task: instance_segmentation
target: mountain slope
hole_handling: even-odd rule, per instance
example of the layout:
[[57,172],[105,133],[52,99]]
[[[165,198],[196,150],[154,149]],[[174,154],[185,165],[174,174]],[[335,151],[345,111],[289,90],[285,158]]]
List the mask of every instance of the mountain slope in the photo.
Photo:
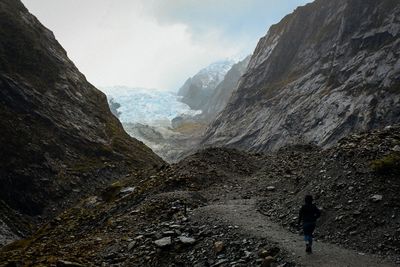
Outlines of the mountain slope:
[[204,106],[210,98],[218,84],[223,80],[226,74],[233,65],[233,61],[221,61],[212,64],[209,66],[201,70],[195,75],[187,80],[184,84],[179,90],[177,95],[182,96],[182,102],[188,105],[193,109],[198,110],[202,110]]
[[127,172],[159,166],[164,162],[144,145],[126,134],[118,120],[112,115],[108,107],[105,95],[91,85],[68,58],[66,53],[49,30],[42,26],[36,18],[32,16],[19,0],[2,0],[0,4],[0,124],[1,131],[0,140],[0,185],[0,199],[10,207],[27,215],[51,214],[63,207],[68,206],[80,196],[93,191],[100,185],[114,179]]
[[265,151],[278,148],[288,143],[309,142],[324,146],[330,146],[346,135],[354,131],[371,129],[400,121],[400,20],[400,2],[391,0],[376,1],[370,0],[340,0],[336,1],[319,0],[299,8],[276,25],[272,26],[265,37],[261,39],[250,61],[248,69],[229,103],[222,113],[210,126],[203,141],[205,146],[228,146],[257,151]]
[[224,109],[228,102],[233,92],[237,87],[237,85],[241,77],[245,73],[248,64],[250,60],[251,56],[249,56],[241,61],[233,65],[231,69],[227,72],[223,79],[218,85],[209,99],[205,104],[203,108],[203,112],[202,116],[209,120],[214,118],[220,112]]

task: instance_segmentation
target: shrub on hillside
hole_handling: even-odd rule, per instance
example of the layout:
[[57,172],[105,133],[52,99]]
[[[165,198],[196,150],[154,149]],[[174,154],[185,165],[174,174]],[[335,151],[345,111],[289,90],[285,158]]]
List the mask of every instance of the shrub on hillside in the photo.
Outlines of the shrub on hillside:
[[382,174],[399,173],[400,173],[400,152],[393,152],[379,159],[377,159],[371,162],[371,167],[374,172]]

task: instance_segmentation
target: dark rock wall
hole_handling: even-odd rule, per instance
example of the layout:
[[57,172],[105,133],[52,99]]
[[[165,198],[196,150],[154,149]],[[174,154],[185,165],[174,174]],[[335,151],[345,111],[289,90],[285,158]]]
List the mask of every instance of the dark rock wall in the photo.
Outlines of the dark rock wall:
[[391,0],[376,1],[370,0],[318,0],[312,3],[297,9],[277,24],[271,27],[266,36],[260,40],[250,61],[247,71],[242,78],[228,105],[211,125],[207,131],[203,144],[207,146],[227,146],[258,151],[274,150],[286,144],[309,142],[324,146],[330,146],[351,132],[370,129],[392,124],[400,121],[400,2]]
[[126,134],[118,120],[110,113],[105,95],[91,85],[68,58],[66,53],[49,30],[42,26],[36,18],[32,16],[19,0],[1,0],[0,5],[0,140],[0,198],[11,207],[29,215],[39,215],[51,206],[55,211],[85,193],[93,191],[101,184],[111,180],[125,172],[154,167],[163,164],[163,161],[144,145]]

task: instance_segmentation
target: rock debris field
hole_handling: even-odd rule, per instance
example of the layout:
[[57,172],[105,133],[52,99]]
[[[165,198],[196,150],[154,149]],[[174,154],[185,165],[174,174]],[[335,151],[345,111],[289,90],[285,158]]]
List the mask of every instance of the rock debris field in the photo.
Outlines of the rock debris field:
[[[394,126],[372,132],[355,134],[342,140],[335,146],[325,150],[309,145],[299,145],[285,148],[270,154],[255,154],[220,148],[203,150],[176,164],[166,166],[152,173],[133,172],[96,195],[86,198],[45,225],[32,236],[3,247],[0,252],[0,262],[7,266],[39,265],[58,266],[270,266],[400,266],[399,250],[400,246],[399,168],[397,159],[400,148],[400,127]],[[322,215],[318,223],[314,252],[311,256],[305,253],[302,238],[296,230],[297,213],[306,193],[313,194],[317,205],[322,209]]]

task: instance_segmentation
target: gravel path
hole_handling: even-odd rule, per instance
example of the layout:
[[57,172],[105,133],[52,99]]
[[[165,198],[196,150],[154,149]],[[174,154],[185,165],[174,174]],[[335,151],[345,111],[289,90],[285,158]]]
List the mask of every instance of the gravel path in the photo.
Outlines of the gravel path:
[[218,220],[230,225],[237,225],[242,233],[252,236],[265,238],[272,242],[276,242],[279,247],[287,251],[295,262],[303,266],[320,267],[384,267],[399,266],[382,260],[371,255],[366,255],[347,249],[341,248],[336,245],[319,242],[314,242],[313,250],[313,254],[309,255],[305,254],[305,246],[301,236],[289,232],[276,223],[271,222],[268,218],[257,211],[255,205],[255,200],[235,200],[225,203],[206,206],[195,210],[192,215],[194,220],[205,220],[214,221]]

